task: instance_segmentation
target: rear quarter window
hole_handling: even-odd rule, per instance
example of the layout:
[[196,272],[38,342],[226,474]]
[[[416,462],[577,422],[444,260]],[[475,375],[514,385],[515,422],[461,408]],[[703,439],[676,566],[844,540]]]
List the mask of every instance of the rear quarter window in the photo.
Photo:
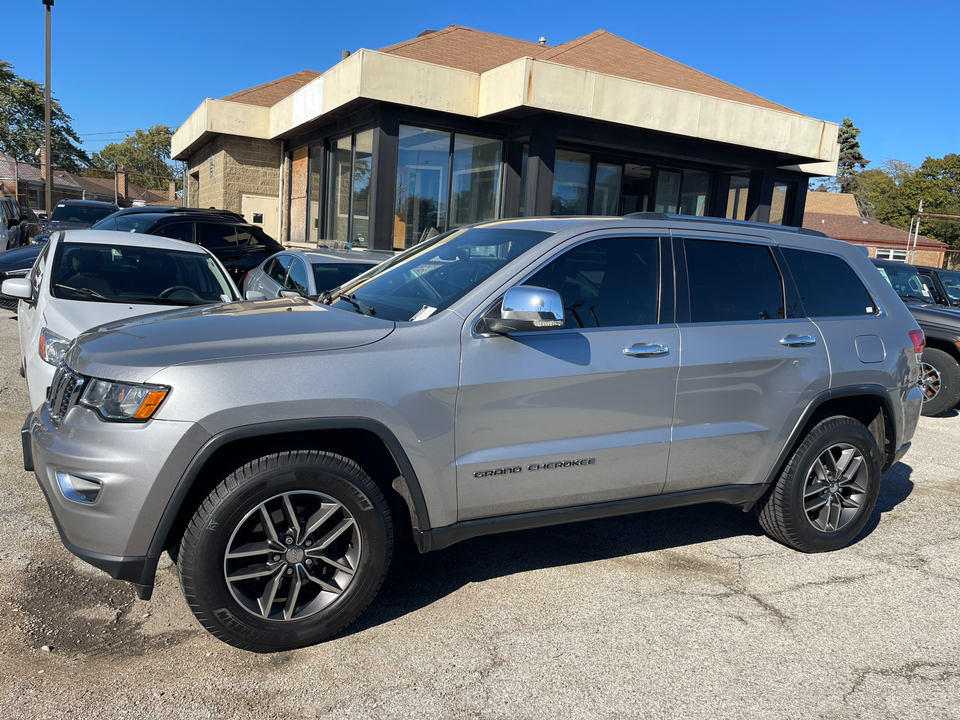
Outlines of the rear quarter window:
[[876,314],[876,308],[872,298],[855,272],[841,257],[818,252],[784,248],[783,252],[800,295],[804,313],[808,317],[862,316]]

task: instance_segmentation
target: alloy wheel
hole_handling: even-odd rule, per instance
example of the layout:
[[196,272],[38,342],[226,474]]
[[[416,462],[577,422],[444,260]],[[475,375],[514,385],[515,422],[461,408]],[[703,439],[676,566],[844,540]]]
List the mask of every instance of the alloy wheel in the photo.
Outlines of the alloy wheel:
[[847,443],[837,443],[824,450],[812,464],[806,475],[803,498],[805,518],[819,532],[833,532],[841,530],[858,515],[867,494],[868,475],[863,456],[857,448]]

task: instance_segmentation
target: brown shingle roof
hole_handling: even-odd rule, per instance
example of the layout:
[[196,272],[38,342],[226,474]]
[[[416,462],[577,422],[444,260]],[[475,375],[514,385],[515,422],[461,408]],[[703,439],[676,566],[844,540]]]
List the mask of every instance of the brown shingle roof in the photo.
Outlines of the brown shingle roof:
[[859,218],[860,214],[855,195],[848,193],[838,193],[814,191],[807,193],[805,207],[807,212],[826,214],[847,215]]
[[[881,223],[856,216],[806,212],[804,214],[803,227],[823,232],[831,237],[851,242],[875,244],[879,243],[892,246],[906,246],[909,238],[908,232]],[[936,247],[945,247],[945,243],[921,235],[918,240],[918,244]],[[808,197],[819,193],[810,193]]]
[[424,33],[411,40],[383,48],[380,52],[478,73],[484,72],[523,57],[535,57],[551,48],[537,43],[454,25],[439,31]]
[[794,112],[789,109],[658,54],[604,30],[599,30],[558,46],[550,46],[454,25],[440,31],[427,33],[405,42],[383,48],[381,52],[474,72],[483,72],[523,57],[529,57],[605,74],[669,87],[781,111]]
[[323,73],[313,71],[305,70],[270,82],[244,90],[222,98],[223,100],[265,107],[270,107],[318,77]]

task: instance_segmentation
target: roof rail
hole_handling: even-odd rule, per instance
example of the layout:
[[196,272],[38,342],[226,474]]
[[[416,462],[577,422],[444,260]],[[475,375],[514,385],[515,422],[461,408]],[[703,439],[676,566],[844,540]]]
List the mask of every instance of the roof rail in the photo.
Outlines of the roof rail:
[[712,225],[729,225],[741,228],[751,228],[774,229],[780,231],[819,237],[830,237],[824,233],[806,228],[777,225],[769,223],[699,216],[693,216],[655,212],[635,212],[623,216],[624,218],[667,221],[699,222]]

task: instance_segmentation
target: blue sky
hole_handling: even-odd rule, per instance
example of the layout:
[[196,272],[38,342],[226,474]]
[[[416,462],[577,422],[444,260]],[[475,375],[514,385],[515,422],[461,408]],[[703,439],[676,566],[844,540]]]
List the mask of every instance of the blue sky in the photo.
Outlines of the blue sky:
[[[601,3],[564,0],[515,2],[463,0],[429,4],[356,0],[336,3],[319,0],[57,0],[53,12],[52,88],[90,154],[136,129],[160,123],[178,127],[206,97],[221,97],[304,69],[324,71],[340,61],[342,50],[375,49],[414,37],[422,31],[457,24],[535,41],[542,35],[553,46],[600,28],[809,116],[838,123],[848,116],[861,128],[861,149],[874,168],[890,157],[918,165],[926,158],[960,152],[960,95],[956,92],[960,70],[960,0],[847,2],[821,1],[687,0],[681,3],[644,1]],[[18,75],[44,81],[44,7],[41,0],[4,0],[4,31],[0,59],[12,63]]]

